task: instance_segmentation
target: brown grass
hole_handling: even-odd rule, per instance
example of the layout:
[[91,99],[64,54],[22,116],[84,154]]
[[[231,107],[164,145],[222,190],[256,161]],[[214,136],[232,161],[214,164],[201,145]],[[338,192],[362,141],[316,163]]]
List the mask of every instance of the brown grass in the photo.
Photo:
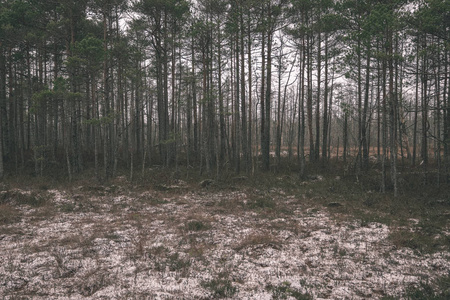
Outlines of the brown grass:
[[244,249],[247,248],[261,245],[262,246],[269,246],[273,248],[279,248],[282,243],[281,242],[278,238],[269,233],[265,232],[253,232],[244,238],[233,247],[234,250],[239,251]]
[[15,223],[19,221],[20,221],[21,215],[20,211],[10,205],[6,204],[0,204],[0,225],[6,225]]

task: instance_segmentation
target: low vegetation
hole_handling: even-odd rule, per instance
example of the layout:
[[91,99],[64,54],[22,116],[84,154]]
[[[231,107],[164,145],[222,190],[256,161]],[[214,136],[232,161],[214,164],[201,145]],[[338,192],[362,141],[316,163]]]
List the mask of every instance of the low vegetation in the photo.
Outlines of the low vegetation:
[[[306,170],[312,175],[302,178],[285,170],[237,178],[233,174],[223,173],[220,178],[211,178],[189,170],[169,173],[159,169],[147,170],[148,176],[136,177],[130,182],[124,175],[103,183],[81,178],[70,183],[47,180],[44,189],[42,180],[29,181],[25,178],[6,178],[0,192],[0,251],[0,294],[10,298],[33,297],[39,299],[56,298],[69,295],[89,298],[114,297],[159,297],[195,299],[232,298],[312,299],[316,298],[447,299],[449,295],[450,241],[450,207],[448,187],[405,183],[398,197],[393,197],[392,191],[382,194],[377,190],[379,175],[375,170],[369,175],[348,175],[339,168],[332,169],[316,166]],[[201,184],[206,179],[210,184]]]

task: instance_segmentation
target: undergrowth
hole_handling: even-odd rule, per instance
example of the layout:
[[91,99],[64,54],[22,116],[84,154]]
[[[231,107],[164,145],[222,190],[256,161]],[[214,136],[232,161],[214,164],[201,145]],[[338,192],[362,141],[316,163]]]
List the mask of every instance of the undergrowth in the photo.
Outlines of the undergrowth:
[[[418,254],[424,254],[450,250],[449,224],[450,202],[450,186],[441,182],[438,187],[429,176],[425,181],[422,174],[400,174],[398,197],[393,196],[392,186],[388,183],[386,193],[380,193],[381,174],[375,167],[357,176],[347,171],[339,164],[328,166],[309,164],[305,176],[299,176],[297,169],[291,167],[274,171],[243,175],[224,170],[218,178],[215,174],[202,174],[199,170],[186,168],[177,170],[158,168],[152,168],[137,174],[131,182],[123,169],[116,177],[101,182],[92,177],[78,176],[70,183],[59,180],[23,176],[6,178],[0,187],[0,225],[6,230],[22,218],[20,206],[27,206],[41,213],[42,219],[55,213],[74,214],[83,211],[100,210],[100,202],[94,205],[90,197],[99,197],[105,200],[112,196],[125,194],[137,202],[114,204],[112,212],[126,213],[123,217],[127,222],[141,228],[151,221],[140,209],[144,207],[158,208],[167,204],[184,205],[189,203],[190,199],[176,198],[181,194],[191,193],[201,195],[220,193],[227,196],[206,201],[210,207],[204,209],[213,209],[225,214],[249,214],[259,220],[265,218],[274,221],[264,225],[248,234],[232,246],[233,250],[245,255],[262,247],[280,249],[287,243],[276,235],[278,231],[287,230],[306,237],[311,228],[300,228],[288,219],[299,207],[315,214],[323,210],[339,221],[356,223],[365,227],[375,222],[387,225],[390,229],[389,241],[398,248],[410,248]],[[188,277],[194,262],[209,254],[213,246],[199,238],[214,231],[216,220],[196,212],[187,215],[181,221],[168,218],[165,222],[177,223],[185,236],[186,248],[181,252],[172,253],[163,246],[146,249],[144,237],[136,241],[134,257],[148,257],[154,269],[160,272],[172,271]],[[450,275],[435,282],[421,282],[417,286],[408,288],[402,298],[409,299],[450,299]],[[211,298],[232,298],[239,290],[230,276],[223,275],[202,282],[202,287],[209,291]],[[287,281],[277,285],[265,286],[274,299],[313,299],[310,295],[295,288]],[[73,202],[60,204],[55,212],[49,204],[50,189],[60,189],[68,191]],[[76,235],[60,242],[66,246],[83,244],[86,249],[92,248],[92,243],[103,231],[84,239]],[[92,294],[98,288],[94,283],[86,287],[86,295]],[[346,251],[336,246],[335,251],[338,256],[346,256]],[[113,241],[120,238],[113,233],[104,236]],[[387,295],[386,299],[395,299]]]
[[450,299],[450,270],[449,275],[439,278],[432,282],[424,281],[419,282],[416,286],[412,286],[407,288],[405,292],[401,298],[392,296],[386,296],[381,299],[384,300],[396,300],[400,299],[415,300],[445,300]]
[[[420,253],[430,253],[450,249],[450,238],[442,232],[449,229],[450,199],[450,184],[441,181],[438,186],[435,173],[424,173],[419,169],[404,166],[399,168],[399,195],[394,198],[388,170],[385,193],[380,193],[381,181],[380,165],[372,164],[369,169],[357,173],[341,162],[321,163],[308,163],[305,174],[301,177],[295,164],[286,161],[282,161],[281,167],[265,172],[257,170],[254,174],[246,173],[236,174],[230,169],[224,168],[219,174],[213,173],[207,174],[198,169],[180,166],[176,169],[157,167],[147,168],[144,173],[136,172],[133,181],[129,180],[127,169],[119,169],[116,176],[108,180],[98,181],[90,170],[77,175],[71,183],[52,177],[37,177],[25,175],[12,176],[5,178],[1,186],[0,205],[27,205],[38,208],[44,206],[48,199],[47,190],[57,188],[104,196],[132,191],[138,194],[150,190],[158,192],[138,197],[142,205],[162,205],[167,203],[166,198],[188,192],[208,193],[219,192],[225,193],[237,191],[246,193],[245,200],[239,198],[215,203],[222,212],[233,213],[250,210],[265,218],[274,218],[288,215],[293,212],[286,202],[287,197],[295,197],[297,204],[304,204],[319,210],[327,210],[334,218],[346,221],[358,220],[363,227],[375,222],[386,224],[391,228],[390,240],[398,247],[408,247]],[[189,231],[200,231],[208,229],[209,224],[191,220],[185,224]],[[5,223],[15,222],[18,218],[15,210],[5,206],[5,210],[10,210],[10,214],[3,213],[0,217],[0,222]],[[76,206],[63,206],[60,211],[69,213],[77,211]],[[26,194],[17,190],[24,189],[32,192]],[[207,180],[208,184],[203,184]]]
[[210,292],[213,299],[222,298],[231,298],[236,294],[237,290],[237,288],[233,285],[231,280],[227,278],[217,278],[207,281],[203,281],[201,285]]
[[293,287],[292,287],[290,282],[283,282],[280,284],[275,286],[271,285],[266,286],[267,290],[271,291],[272,295],[272,299],[276,300],[281,299],[287,299],[308,300],[312,300],[313,298],[312,296],[307,293],[303,293],[297,289]]

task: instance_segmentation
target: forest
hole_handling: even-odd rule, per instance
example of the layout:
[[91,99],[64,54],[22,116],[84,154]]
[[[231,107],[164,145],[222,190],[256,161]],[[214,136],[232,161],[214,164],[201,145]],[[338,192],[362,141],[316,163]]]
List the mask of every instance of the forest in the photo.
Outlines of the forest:
[[0,177],[24,173],[39,176],[54,175],[70,179],[86,170],[92,170],[99,180],[115,177],[119,169],[129,170],[130,177],[155,165],[177,169],[181,166],[198,168],[201,173],[219,176],[225,170],[245,174],[279,169],[284,163],[304,177],[309,164],[327,166],[340,161],[349,172],[362,175],[375,164],[381,172],[380,191],[398,191],[398,174],[407,169],[422,174],[427,184],[427,174],[432,173],[437,185],[448,183],[450,172],[450,86],[449,53],[450,2],[442,0],[320,0],[132,0],[2,0],[0,10]]
[[380,299],[450,299],[450,0],[0,0],[0,295],[8,299]]

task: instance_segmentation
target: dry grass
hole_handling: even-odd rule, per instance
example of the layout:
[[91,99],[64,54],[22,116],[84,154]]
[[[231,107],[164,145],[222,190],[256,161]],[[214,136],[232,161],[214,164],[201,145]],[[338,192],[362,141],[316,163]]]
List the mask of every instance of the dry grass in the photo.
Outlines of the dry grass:
[[450,247],[450,236],[440,233],[432,231],[433,232],[427,232],[427,230],[423,228],[418,228],[414,226],[409,227],[402,227],[394,229],[391,233],[389,237],[391,242],[398,248],[406,247],[411,249],[419,253],[431,253],[441,251],[447,251]]
[[0,203],[8,203],[18,205],[28,205],[34,207],[39,207],[43,206],[48,203],[50,197],[47,192],[31,191],[14,189],[5,191],[0,194]]
[[192,241],[188,250],[187,251],[188,255],[194,258],[199,259],[203,258],[207,253],[213,249],[213,245],[201,242],[199,243],[195,241]]
[[219,278],[217,278],[207,281],[202,282],[202,284],[201,284],[205,289],[209,290],[211,298],[215,299],[224,298],[233,298],[233,297],[237,291],[237,289],[233,284],[231,280],[223,276],[219,276]]
[[7,225],[12,224],[18,222],[21,218],[21,214],[19,210],[8,204],[0,204],[0,225]]
[[214,217],[208,215],[203,213],[198,213],[194,211],[191,211],[186,215],[184,223],[184,230],[188,231],[189,232],[194,232],[205,231],[211,229],[212,225],[215,221]]
[[303,293],[297,289],[291,286],[291,283],[286,281],[276,286],[270,285],[266,286],[266,289],[272,292],[272,299],[289,299],[293,298],[299,300],[312,300],[313,298],[312,296],[307,293]]
[[[0,186],[0,233],[6,237],[2,246],[10,252],[8,269],[0,272],[19,274],[36,285],[36,272],[43,272],[54,286],[44,283],[40,296],[50,298],[57,294],[78,297],[106,297],[104,293],[122,291],[121,297],[143,295],[156,298],[169,294],[175,298],[220,298],[247,297],[253,293],[276,299],[311,299],[306,281],[315,284],[310,293],[316,297],[328,294],[327,284],[342,285],[350,291],[355,299],[370,298],[369,294],[361,294],[352,277],[355,267],[370,271],[376,277],[376,264],[382,260],[396,289],[395,296],[403,296],[397,287],[403,284],[395,281],[395,276],[405,274],[402,264],[408,265],[408,274],[432,277],[445,271],[446,261],[438,262],[436,269],[415,266],[415,259],[431,260],[429,253],[445,256],[450,247],[448,214],[449,210],[448,192],[422,186],[411,191],[404,189],[399,198],[393,198],[389,191],[384,195],[377,192],[379,173],[358,176],[342,175],[341,170],[328,170],[318,167],[307,170],[311,174],[325,174],[323,180],[312,180],[317,176],[311,176],[300,179],[294,172],[286,175],[272,173],[236,179],[235,174],[215,179],[214,185],[202,187],[198,184],[203,178],[196,177],[186,178],[182,188],[178,188],[180,181],[170,174],[162,176],[163,171],[151,174],[147,182],[142,178],[131,184],[126,178],[118,178],[102,184],[85,180],[74,183],[62,192],[65,198],[58,202],[51,198],[53,187],[38,181],[25,193],[14,185]],[[26,297],[31,291],[18,280],[14,278],[16,286],[1,289],[9,296]],[[402,261],[395,260],[395,254],[405,247],[415,250],[402,255]],[[11,248],[4,242],[9,239],[22,244],[19,249]],[[35,271],[23,271],[41,260],[43,265]],[[346,278],[332,272],[338,267],[349,273]],[[268,268],[278,274],[267,281]],[[10,230],[20,221],[22,232]],[[331,272],[336,277],[332,283],[326,281]],[[378,284],[378,281],[367,278],[368,284]],[[69,278],[64,286],[59,282]],[[340,203],[334,207],[329,203]],[[165,289],[168,284],[173,290]]]
[[240,251],[247,248],[251,248],[257,246],[271,247],[277,249],[281,247],[282,243],[278,238],[267,232],[253,232],[244,237],[241,241],[234,245],[233,249],[237,251]]

